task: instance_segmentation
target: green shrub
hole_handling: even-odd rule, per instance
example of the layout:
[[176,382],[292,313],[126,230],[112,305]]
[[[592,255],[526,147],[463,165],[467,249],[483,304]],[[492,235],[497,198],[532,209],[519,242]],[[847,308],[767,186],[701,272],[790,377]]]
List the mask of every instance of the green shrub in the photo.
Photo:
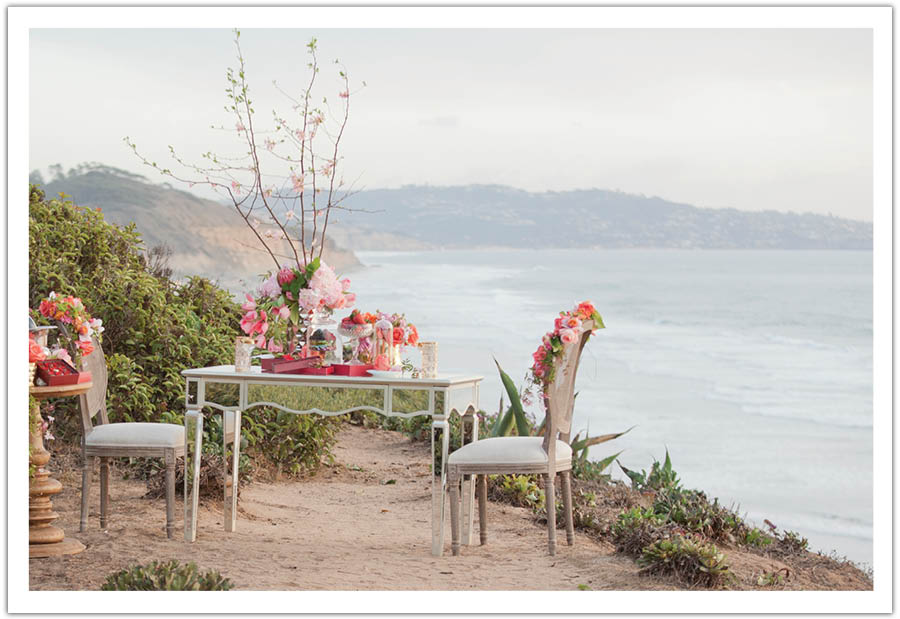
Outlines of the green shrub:
[[201,575],[195,563],[191,562],[185,565],[179,565],[178,561],[172,560],[164,563],[154,562],[147,565],[136,565],[109,575],[101,587],[102,591],[226,591],[233,588],[232,582],[211,569]]
[[763,548],[772,544],[773,543],[773,539],[758,528],[753,527],[748,529],[740,541],[745,545],[758,548]]
[[[105,222],[101,212],[78,207],[64,199],[45,200],[42,190],[31,186],[29,209],[29,305],[34,308],[51,291],[80,297],[92,315],[103,319],[105,330],[103,341],[104,352],[112,359],[109,390],[114,396],[108,410],[111,421],[157,421],[163,411],[182,410],[184,381],[179,373],[186,368],[227,363],[233,356],[233,341],[239,330],[240,311],[230,294],[199,278],[193,278],[182,284],[165,283],[147,271],[140,237],[133,225],[119,227]],[[75,409],[79,404],[73,400],[59,405]],[[60,415],[61,421],[78,419],[73,415]]]
[[757,585],[761,587],[772,587],[784,585],[786,580],[790,580],[790,571],[786,566],[777,570],[770,572],[762,572],[757,579]]
[[777,538],[777,543],[774,550],[779,554],[784,555],[790,555],[802,553],[808,550],[808,539],[803,537],[799,533],[792,531],[785,531],[781,536]]
[[671,460],[667,450],[664,462],[661,463],[655,459],[648,474],[644,469],[640,473],[628,469],[619,463],[620,468],[624,471],[631,481],[634,490],[641,491],[667,489],[680,489],[680,482],[676,473],[672,467]]
[[492,499],[520,507],[527,507],[537,511],[543,510],[545,503],[545,492],[538,484],[536,475],[489,475],[490,493]]
[[712,539],[733,542],[739,542],[745,539],[749,529],[740,517],[732,511],[718,504],[717,498],[711,504],[703,491],[666,487],[657,492],[652,508],[655,514],[692,532],[699,533]]
[[[104,322],[103,346],[107,359],[109,380],[106,405],[111,422],[136,421],[183,423],[185,381],[180,374],[183,369],[231,363],[234,355],[234,339],[239,333],[240,309],[229,293],[203,278],[193,276],[178,284],[161,276],[160,268],[148,265],[141,239],[133,224],[121,227],[105,222],[100,211],[78,207],[65,198],[46,200],[41,189],[31,185],[29,203],[29,305],[33,308],[52,291],[80,297],[91,314]],[[279,415],[273,411],[255,410],[244,415],[244,428],[248,430],[245,455],[291,473],[315,469],[322,457],[329,458],[337,425],[334,419],[309,416]],[[59,401],[55,434],[66,443],[80,440],[78,401],[72,398]],[[221,456],[221,439],[215,435],[212,424],[204,424],[204,455]],[[137,471],[140,476],[152,477],[158,470],[151,465]]]
[[733,576],[726,561],[726,557],[712,544],[703,543],[689,536],[676,535],[656,541],[644,548],[638,561],[643,574],[671,574],[689,586],[701,586],[712,588],[727,584],[733,580]]
[[639,556],[644,548],[663,537],[663,527],[665,523],[665,518],[655,514],[651,508],[634,507],[619,515],[611,526],[610,531],[618,552],[623,552],[632,556]]

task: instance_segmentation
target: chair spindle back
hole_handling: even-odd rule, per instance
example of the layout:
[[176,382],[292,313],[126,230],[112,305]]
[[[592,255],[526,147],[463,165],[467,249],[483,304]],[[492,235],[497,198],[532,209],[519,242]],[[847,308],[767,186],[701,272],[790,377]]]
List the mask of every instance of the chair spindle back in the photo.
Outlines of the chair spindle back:
[[574,408],[574,390],[575,380],[581,355],[594,327],[593,320],[583,321],[582,330],[579,340],[565,347],[562,359],[553,379],[544,394],[544,401],[546,413],[544,443],[545,450],[555,452],[555,438],[568,442]]
[[82,357],[82,369],[92,373],[92,387],[88,392],[80,396],[80,402],[83,430],[85,435],[90,432],[93,427],[92,419],[99,413],[101,424],[109,423],[106,409],[107,377],[107,368],[102,348],[96,338],[91,338],[94,349],[91,354]]

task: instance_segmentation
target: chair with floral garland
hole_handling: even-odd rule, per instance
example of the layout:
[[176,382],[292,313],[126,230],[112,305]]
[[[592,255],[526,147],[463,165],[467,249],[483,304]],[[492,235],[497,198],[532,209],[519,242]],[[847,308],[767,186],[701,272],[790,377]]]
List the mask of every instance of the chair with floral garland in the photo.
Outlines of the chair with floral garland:
[[[80,530],[86,530],[89,508],[89,497],[94,463],[99,456],[100,462],[100,527],[106,530],[108,519],[109,485],[109,457],[144,457],[163,458],[166,469],[166,532],[169,539],[174,538],[175,479],[176,459],[185,454],[184,427],[176,424],[136,422],[110,423],[106,409],[107,369],[104,355],[99,342],[93,339],[94,351],[83,358],[83,369],[91,372],[93,385],[88,392],[80,396],[81,417],[83,433],[82,441],[83,459],[82,494]],[[100,425],[93,426],[93,419],[99,415]]]
[[581,331],[575,342],[565,344],[551,381],[546,384],[542,394],[546,417],[544,437],[516,436],[488,438],[470,443],[455,451],[448,458],[448,474],[453,555],[458,555],[460,549],[459,483],[464,474],[476,476],[480,532],[480,542],[483,546],[487,540],[487,474],[540,474],[544,476],[550,556],[556,553],[555,479],[557,474],[562,474],[562,489],[567,543],[571,546],[574,542],[571,487],[572,451],[569,442],[574,402],[574,384],[581,353],[593,330],[600,325],[592,319],[580,321]]

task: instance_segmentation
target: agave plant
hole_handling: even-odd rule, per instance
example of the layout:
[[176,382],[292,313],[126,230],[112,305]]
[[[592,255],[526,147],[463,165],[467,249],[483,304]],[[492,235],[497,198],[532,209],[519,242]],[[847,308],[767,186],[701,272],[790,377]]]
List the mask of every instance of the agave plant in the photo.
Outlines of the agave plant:
[[[514,425],[516,436],[543,436],[545,429],[545,420],[536,426],[526,415],[519,390],[509,376],[494,358],[503,385],[510,402],[509,407],[504,411],[504,399],[501,394],[499,414],[490,430],[489,437],[498,437],[511,435]],[[589,447],[613,440],[629,432],[634,426],[624,431],[592,437],[586,434],[582,439],[582,432],[578,432],[570,441],[573,454],[573,473],[576,477],[595,479],[602,477],[604,471],[622,453],[621,451],[596,462],[588,460]],[[573,398],[577,400],[578,392]]]

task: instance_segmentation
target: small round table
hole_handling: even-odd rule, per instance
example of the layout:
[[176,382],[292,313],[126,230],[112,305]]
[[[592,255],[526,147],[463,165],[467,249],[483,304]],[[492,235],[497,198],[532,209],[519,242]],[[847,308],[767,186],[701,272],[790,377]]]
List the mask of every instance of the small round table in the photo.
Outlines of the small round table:
[[[43,469],[50,459],[50,453],[45,450],[43,443],[43,434],[40,427],[30,430],[30,463],[37,469],[29,485],[29,556],[35,558],[75,554],[82,552],[86,547],[76,539],[66,539],[63,529],[50,524],[60,516],[53,511],[50,497],[61,492],[63,487],[59,481],[49,477],[50,473]],[[76,396],[86,393],[92,386],[92,382],[59,386],[30,386],[30,394],[37,400]]]

